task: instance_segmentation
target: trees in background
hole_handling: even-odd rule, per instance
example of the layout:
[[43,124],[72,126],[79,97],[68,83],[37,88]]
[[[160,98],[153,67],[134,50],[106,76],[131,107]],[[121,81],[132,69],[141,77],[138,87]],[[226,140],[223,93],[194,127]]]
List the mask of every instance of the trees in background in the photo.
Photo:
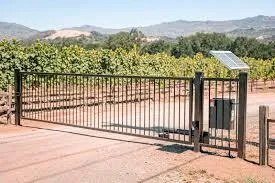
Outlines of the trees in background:
[[139,48],[140,48],[142,42],[142,38],[146,37],[144,35],[144,34],[136,29],[133,29],[129,32],[120,32],[116,34],[110,35],[107,39],[103,44],[103,47],[108,49],[115,50],[119,48],[121,48],[127,51],[129,51],[136,47]]
[[261,43],[254,38],[240,37],[233,39],[228,37],[222,33],[198,33],[188,37],[179,37],[177,43],[173,47],[170,54],[178,58],[182,56],[193,56],[197,53],[201,53],[205,56],[210,56],[209,53],[210,50],[229,50],[236,54],[237,56],[242,57],[249,57],[266,59],[270,59],[274,57],[275,53],[274,46],[274,41],[267,44]]
[[171,50],[171,45],[172,47],[171,43],[169,43],[163,40],[157,40],[159,41],[155,41],[150,43],[144,44],[141,50],[141,52],[142,54],[147,53],[153,55],[151,54],[163,53],[167,53],[169,54]]
[[[123,49],[130,52],[133,48],[142,54],[150,54],[165,53],[177,58],[189,56],[192,57],[198,53],[202,53],[206,57],[210,56],[209,53],[210,50],[230,50],[238,56],[241,57],[249,57],[267,59],[275,58],[275,40],[268,43],[264,43],[260,42],[254,38],[241,37],[233,38],[228,37],[223,33],[199,33],[189,36],[180,36],[174,41],[161,39],[157,41],[150,42],[146,42],[146,36],[142,32],[137,29],[133,29],[129,32],[120,32],[116,34],[108,35],[104,35],[97,32],[93,31],[90,37],[82,36],[75,38],[57,38],[53,40],[43,40],[55,45],[59,48],[75,45],[88,49],[94,49],[103,48],[112,50]],[[25,43],[30,46],[35,41],[33,40]],[[46,36],[51,33],[45,33]]]

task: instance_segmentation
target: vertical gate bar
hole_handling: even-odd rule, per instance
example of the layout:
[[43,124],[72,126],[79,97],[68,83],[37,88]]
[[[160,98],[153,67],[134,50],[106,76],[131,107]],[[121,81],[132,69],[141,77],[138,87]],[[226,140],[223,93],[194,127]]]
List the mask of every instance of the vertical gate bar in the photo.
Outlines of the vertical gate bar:
[[[178,85],[179,90],[178,93],[179,97],[177,98],[179,98],[178,111],[178,128],[181,129],[181,110],[180,112],[181,104],[181,80],[180,78]],[[178,136],[178,140],[181,140],[181,136],[179,132]],[[184,142],[185,140],[186,137],[185,136],[187,134],[184,133]],[[185,131],[185,126],[184,129]]]
[[[80,77],[76,76],[76,83],[75,90],[76,88],[75,93],[76,105],[75,109],[76,113],[75,112],[76,118],[76,125],[77,125],[81,126],[81,121],[78,121],[78,116],[81,116],[81,111],[77,111],[79,110],[78,107],[79,104],[77,103],[79,103],[78,98],[78,89],[79,85],[78,87],[79,83],[79,78]],[[79,96],[81,97],[81,88],[80,89],[79,95],[80,94]],[[78,124],[79,122],[80,124]]]
[[109,108],[110,112],[109,117],[110,122],[109,123],[109,130],[111,130],[112,115],[112,103],[113,105],[112,98],[112,80],[110,76],[109,78]]
[[101,127],[103,130],[104,116],[104,77],[101,77]]
[[126,134],[128,131],[128,127],[129,129],[128,124],[128,78],[126,78]]
[[108,79],[106,76],[105,81],[105,129],[107,129],[107,126],[108,122],[107,124],[108,118],[107,119],[108,116],[108,108],[107,110],[108,104],[107,106],[108,102]]
[[[24,118],[25,114],[25,110],[26,106],[25,108],[26,98],[26,89],[25,85],[26,87],[25,83],[26,79],[25,81],[24,76],[22,76],[22,92],[21,90],[22,94],[21,92],[22,98],[22,104],[21,108],[22,112],[21,116],[23,116]],[[14,91],[15,91],[15,80],[14,82]],[[14,92],[15,96],[15,101],[16,99],[16,93]],[[14,77],[15,79],[15,76]]]
[[236,127],[236,136],[235,138],[237,143],[236,144],[236,149],[238,149],[238,130],[239,126],[238,128],[239,121],[238,123],[239,118],[238,120],[239,108],[239,80],[237,83],[236,81],[237,87],[235,94],[236,96],[236,103],[237,101],[238,105],[236,105],[235,113]]
[[156,111],[155,112],[156,108],[155,103],[156,95],[155,97],[156,93],[156,85],[155,80],[157,79],[153,79],[154,82],[153,87],[153,93],[154,91],[153,98],[154,102],[153,107],[153,135],[155,138],[155,129],[156,131],[155,124],[155,119],[156,115],[155,117]]
[[[163,82],[164,94],[163,108],[163,123],[162,132],[164,132],[165,126],[165,95],[166,91],[165,84],[165,79],[163,79],[164,84]],[[165,135],[161,136],[164,138],[165,138]]]
[[36,119],[36,87],[35,89],[36,85],[36,76],[34,76],[33,83],[33,91],[34,89],[33,94],[33,104],[34,102],[33,110],[34,112],[33,119]]
[[[217,96],[218,94],[218,90],[217,92],[218,88],[217,90],[218,86],[218,81],[216,78],[215,83],[215,98],[219,97]],[[217,144],[217,128],[215,128],[215,147]],[[215,127],[217,127],[217,112],[215,115]]]
[[135,135],[136,133],[136,125],[137,121],[136,116],[137,112],[136,107],[137,109],[137,95],[136,97],[137,89],[137,79],[135,79],[135,97],[134,101],[135,105]]
[[79,82],[80,80],[79,85],[80,85],[79,88],[79,106],[78,104],[79,108],[79,120],[80,126],[84,126],[84,120],[83,122],[84,116],[84,76],[79,76]]
[[95,109],[96,99],[96,92],[95,94],[96,90],[96,78],[94,75],[93,80],[93,120],[94,126],[93,126],[95,129],[96,125],[96,120],[95,115],[96,117],[95,113],[96,114],[95,112],[96,108]]
[[15,124],[17,125],[21,125],[21,116],[22,100],[22,75],[18,69],[16,69],[14,73],[15,81],[14,86],[15,84],[15,94],[16,98],[15,99]]
[[35,112],[33,102],[34,104],[35,99],[34,101],[34,97],[35,97],[33,88],[34,86],[33,87],[34,83],[34,79],[35,79],[34,75],[32,75],[32,76],[31,84],[32,88],[31,92],[32,91],[31,97],[32,95],[31,104],[32,102],[31,106],[32,110],[31,115],[32,117],[30,118],[34,119],[35,117],[34,116]]
[[245,155],[246,135],[246,119],[247,101],[247,73],[243,72],[240,72],[239,77],[239,88],[239,118],[238,123],[239,121],[238,128],[238,157],[244,159],[245,159]]
[[49,102],[50,104],[51,105],[47,104],[49,105],[49,109],[50,117],[49,115],[50,120],[48,120],[52,122],[53,121],[52,118],[53,114],[52,113],[52,101],[51,103],[52,98],[52,86],[53,88],[52,84],[53,86],[52,81],[52,76],[51,74],[49,80],[50,78],[50,88],[49,86],[50,90],[48,97],[48,104]]
[[171,100],[170,102],[171,98],[170,100],[171,96],[171,90],[170,92],[171,88],[170,90],[171,86],[171,82],[169,78],[168,83],[169,87],[168,90],[169,94],[168,95],[168,122],[167,120],[168,124],[168,136],[170,136],[170,114],[171,108],[170,110],[171,106]]
[[[222,80],[222,116],[224,116],[224,80]],[[222,136],[221,141],[221,146],[223,146],[224,137],[223,133],[224,129],[223,131],[224,127],[224,117],[222,117],[222,123],[221,136]]]
[[198,130],[195,134],[198,136],[195,136],[194,134],[194,150],[195,152],[199,152],[201,150],[200,143],[203,130],[203,83],[202,79],[203,77],[203,73],[201,72],[196,72],[195,79],[195,117],[194,115],[195,123],[195,131]]
[[69,85],[68,81],[68,77],[66,74],[65,79],[65,92],[66,90],[65,94],[66,92],[66,96],[65,99],[66,101],[65,104],[66,102],[65,107],[65,112],[66,116],[65,120],[68,125],[68,85]]
[[151,99],[151,81],[152,80],[148,79],[149,83],[149,87],[148,91],[149,93],[149,97],[148,95],[149,101],[148,100],[149,104],[149,107],[148,105],[149,111],[148,109],[149,114],[148,112],[149,124],[149,136],[151,136],[151,120],[150,122],[151,118],[151,101],[150,103]]
[[41,107],[42,109],[41,103],[42,105],[41,98],[41,93],[42,89],[41,91],[42,85],[41,74],[38,78],[38,84],[39,82],[38,87],[38,94],[37,92],[38,96],[38,120],[41,120],[41,110],[42,112]]
[[57,104],[58,110],[58,114],[59,112],[58,118],[59,116],[58,120],[59,118],[58,122],[64,123],[64,119],[63,121],[64,116],[62,115],[63,113],[63,108],[61,104],[61,103],[63,99],[63,92],[61,95],[61,90],[62,76],[60,76],[62,75],[58,76],[58,95],[56,97],[58,96],[59,97],[57,101],[58,101],[58,106]]
[[85,109],[86,113],[86,126],[89,127],[90,127],[89,120],[89,86],[90,88],[89,83],[89,76],[87,76],[86,79],[86,88],[87,86],[86,91],[86,111]]
[[45,106],[45,90],[46,86],[45,82],[46,84],[45,79],[45,75],[42,75],[41,81],[42,79],[41,88],[42,86],[41,91],[41,101],[42,99],[41,108],[42,108],[41,113],[41,119],[44,120],[45,120],[45,109],[46,111]]
[[133,95],[132,88],[133,88],[132,85],[133,84],[132,81],[132,76],[130,80],[131,88],[130,86],[131,94],[131,106],[130,107],[131,115],[130,121],[131,119],[131,134],[132,132],[133,127],[132,124],[133,117],[132,116],[133,116],[132,111],[133,106],[132,108],[133,101],[132,96]]
[[29,87],[30,89],[29,85],[30,81],[29,82],[30,78],[30,75],[26,75],[26,87],[27,91],[26,108],[28,109],[26,113],[26,116],[29,118],[31,109],[29,105],[30,103],[30,99],[31,101],[30,96],[31,98],[30,94],[30,90]]
[[50,84],[51,80],[49,80],[49,76],[46,76],[47,83],[46,100],[45,101],[47,110],[46,108],[46,118],[48,122],[49,120],[50,115],[49,112],[50,107],[49,104],[49,94],[51,91],[51,82]]
[[33,86],[34,80],[34,75],[31,75],[31,84],[30,82],[31,88],[31,117],[33,120],[34,116],[34,108],[33,104],[34,100],[34,92],[33,88],[34,90]]
[[74,81],[75,79],[74,78],[76,77],[72,76],[70,78],[70,84],[73,86],[69,86],[69,99],[70,99],[68,108],[69,110],[69,118],[70,124],[74,124],[74,109],[75,107],[74,108],[75,103],[74,105],[75,101],[74,98],[75,84],[74,86],[75,81]]
[[121,88],[122,92],[121,90],[122,96],[120,97],[122,97],[121,101],[122,113],[122,133],[124,130],[124,107],[123,109],[124,105],[123,106],[124,102],[124,80],[122,77],[121,82],[122,80],[121,84]]
[[175,80],[174,78],[173,83],[173,91],[174,89],[173,93],[174,97],[173,95],[173,139],[175,139],[175,132],[176,134],[175,125],[175,112],[176,108],[175,110],[176,105],[175,107],[176,100],[175,99],[176,95],[175,97],[176,93],[175,89],[176,91],[175,84],[176,86]]
[[117,100],[118,107],[117,105],[118,109],[118,132],[120,129],[120,104],[119,106],[120,102],[120,79],[119,77],[117,81],[119,82],[117,83],[118,89],[118,102]]
[[113,103],[114,105],[113,104],[114,111],[114,115],[113,113],[114,117],[114,124],[113,122],[114,126],[113,124],[113,130],[115,130],[116,122],[116,110],[115,112],[116,107],[115,106],[116,106],[116,102],[115,97],[116,90],[115,86],[116,86],[115,80],[115,76],[114,78],[113,81],[114,79],[114,84],[113,89],[114,93],[113,96],[114,94],[113,98],[114,102]]
[[[267,121],[266,128],[267,128],[266,131],[267,134],[266,135],[267,146],[266,149],[267,147],[266,154],[266,165],[269,166],[270,165],[269,162],[269,151],[270,147],[269,146],[270,142],[269,144],[270,134],[269,136],[270,132],[270,123],[271,122]],[[269,113],[269,108],[268,111]]]
[[57,74],[56,76],[56,90],[55,94],[56,106],[55,111],[56,109],[56,122],[59,122],[58,117],[60,120],[58,113],[60,114],[59,102],[61,98],[59,97],[61,97],[60,92],[60,88],[59,84],[60,82],[60,78]]
[[74,76],[73,79],[73,96],[72,94],[73,102],[73,124],[77,125],[77,115],[76,117],[77,110],[76,106],[77,102],[77,76]]
[[141,134],[141,81],[142,81],[140,77],[139,84],[140,84],[139,87],[139,134]]
[[[210,112],[211,99],[211,91],[210,93],[211,89],[211,82],[212,81],[208,80],[208,109]],[[209,111],[208,113],[208,134],[211,134],[212,134],[212,127],[211,129],[211,133],[210,132],[210,127],[209,129],[210,123],[210,116],[211,118],[210,113]],[[209,139],[210,142],[208,143],[213,144],[213,141]]]
[[64,112],[65,108],[64,107],[64,97],[65,99],[64,90],[64,76],[60,76],[60,84],[59,82],[60,90],[60,96],[62,92],[62,98],[61,96],[62,102],[61,100],[59,104],[60,106],[60,110],[62,111],[60,111],[62,114],[62,119],[61,119],[63,123],[65,123],[65,119]]
[[192,129],[193,113],[193,96],[194,98],[193,93],[194,81],[195,80],[191,79],[189,81],[189,141],[191,144],[192,140]]
[[[186,100],[187,96],[187,82],[188,81],[184,80],[184,95],[183,99],[184,99],[183,103],[184,101],[183,105],[184,103],[183,108],[184,108],[183,111],[184,109],[183,114],[184,129],[185,131],[186,127],[186,116],[187,102],[187,98]],[[191,128],[192,124],[191,125],[189,121],[189,129]],[[185,142],[186,138],[184,135],[184,140]],[[192,120],[191,121],[192,123]]]
[[144,90],[143,88],[144,94],[144,116],[143,121],[144,119],[143,132],[145,136],[145,134],[146,128],[145,130],[146,122],[146,79],[144,79]]
[[[231,143],[231,139],[230,135],[231,125],[232,125],[230,122],[229,126],[228,135],[228,141],[229,153],[229,157],[231,157],[231,149],[230,151]],[[231,95],[232,89],[231,91],[232,84],[232,80],[230,80],[229,83],[229,101],[231,101]]]
[[158,133],[160,133],[160,127],[161,129],[160,122],[160,104],[161,98],[160,100],[161,94],[160,95],[161,92],[161,82],[160,81],[162,80],[158,79]]
[[53,87],[52,96],[51,103],[53,103],[52,109],[53,113],[52,111],[53,115],[53,122],[57,121],[56,120],[56,116],[57,118],[56,114],[56,110],[55,109],[56,105],[55,96],[56,88],[57,76],[55,73],[53,76]]
[[99,111],[100,113],[99,109],[100,103],[99,105],[100,101],[100,98],[99,100],[100,96],[99,91],[100,86],[99,81],[100,83],[100,79],[101,78],[97,77],[97,119],[98,125],[97,123],[97,128],[99,128],[99,122],[100,124],[99,115],[100,117]]

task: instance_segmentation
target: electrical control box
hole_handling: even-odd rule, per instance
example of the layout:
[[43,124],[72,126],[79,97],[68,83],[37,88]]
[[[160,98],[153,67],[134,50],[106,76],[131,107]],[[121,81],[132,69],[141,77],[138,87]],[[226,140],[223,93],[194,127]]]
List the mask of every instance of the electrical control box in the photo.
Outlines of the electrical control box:
[[232,120],[234,115],[234,109],[235,99],[221,98],[214,98],[210,101],[209,116],[209,128],[222,129],[226,130],[233,129],[234,129],[234,121]]

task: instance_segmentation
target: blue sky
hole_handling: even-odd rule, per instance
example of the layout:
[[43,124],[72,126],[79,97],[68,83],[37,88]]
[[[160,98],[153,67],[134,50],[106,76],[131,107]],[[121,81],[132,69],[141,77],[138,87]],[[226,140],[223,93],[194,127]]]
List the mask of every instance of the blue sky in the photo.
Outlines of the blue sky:
[[112,0],[39,0],[0,0],[0,21],[19,23],[38,30],[57,29],[75,26],[80,26],[85,24],[111,28],[116,28],[136,26],[143,26],[182,19],[183,20],[223,20],[236,19],[260,15],[275,16],[275,0]]

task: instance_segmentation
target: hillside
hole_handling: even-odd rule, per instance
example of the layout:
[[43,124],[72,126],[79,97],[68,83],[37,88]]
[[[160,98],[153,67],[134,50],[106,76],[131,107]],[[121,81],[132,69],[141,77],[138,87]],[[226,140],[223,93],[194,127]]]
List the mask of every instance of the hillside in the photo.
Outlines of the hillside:
[[[218,21],[190,21],[180,20],[172,22],[168,22],[149,26],[141,27],[136,27],[141,31],[147,36],[152,36],[157,37],[164,36],[174,38],[182,35],[186,36],[198,32],[229,32],[238,29],[248,29],[252,28],[257,30],[271,28],[275,28],[275,16],[270,16],[272,17],[267,16],[259,15],[261,16],[251,17],[247,18],[238,20]],[[94,26],[84,25],[85,26],[69,28],[70,29],[78,30],[83,31],[91,31],[93,30],[105,34],[111,34],[116,33],[122,31],[128,31],[132,29],[132,27],[120,29],[111,29],[98,27]]]
[[272,38],[270,37],[275,36],[275,28],[271,28],[259,29],[249,28],[251,29],[236,29],[227,33],[229,36],[236,37],[241,36],[250,37],[254,37],[258,39],[259,40]]
[[[194,33],[199,32],[222,32],[234,37],[236,36],[261,37],[265,38],[266,36],[270,37],[274,36],[275,22],[275,16],[268,16],[258,15],[260,16],[251,17],[238,20],[216,21],[193,21],[179,20],[171,22],[167,22],[154,25],[141,27],[136,27],[141,31],[148,37],[162,37],[175,38],[182,35],[187,36]],[[78,27],[73,27],[60,30],[56,31],[50,31],[40,32],[36,30],[31,29],[22,25],[11,23],[0,22],[0,40],[4,38],[4,37],[21,39],[32,38],[35,36],[44,38],[48,36],[53,36],[54,38],[61,37],[67,37],[68,32],[68,37],[78,37],[79,32],[71,33],[74,31],[79,31],[86,32],[82,34],[86,36],[91,32],[97,32],[101,34],[112,34],[117,33],[123,31],[129,31],[133,28],[131,27],[119,29],[105,28],[89,25],[85,25]],[[65,32],[69,30],[67,33]]]
[[19,24],[14,23],[0,22],[0,40],[5,39],[3,38],[13,39],[11,38],[21,39],[25,39],[38,33],[38,31],[27,27]]

